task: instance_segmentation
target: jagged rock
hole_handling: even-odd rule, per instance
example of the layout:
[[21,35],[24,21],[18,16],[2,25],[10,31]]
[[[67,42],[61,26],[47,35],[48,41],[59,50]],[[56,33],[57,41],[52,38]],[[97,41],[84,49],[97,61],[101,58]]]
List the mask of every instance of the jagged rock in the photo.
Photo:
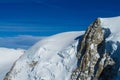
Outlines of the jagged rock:
[[[103,70],[105,66],[111,64],[111,66],[114,62],[105,52],[104,44],[105,40],[104,38],[104,34],[102,30],[100,19],[98,18],[94,23],[90,25],[90,26],[84,35],[83,39],[80,43],[80,47],[77,55],[79,62],[78,67],[74,72],[73,70],[73,74],[71,76],[71,80],[98,80],[99,77]],[[107,60],[110,59],[112,60]]]
[[108,65],[114,65],[115,63],[111,57],[109,56],[111,55],[109,55],[105,53],[105,55],[104,53],[98,65],[98,68],[97,68],[95,76],[94,76],[93,80],[98,80],[100,77],[101,73],[102,73],[104,68]]

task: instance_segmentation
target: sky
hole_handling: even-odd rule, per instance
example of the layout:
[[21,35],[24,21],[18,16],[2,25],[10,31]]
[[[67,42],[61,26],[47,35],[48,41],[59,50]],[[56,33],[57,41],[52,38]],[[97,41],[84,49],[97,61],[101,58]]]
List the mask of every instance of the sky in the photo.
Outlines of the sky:
[[[48,36],[63,32],[70,31],[77,31],[86,30],[87,28],[96,18],[101,17],[109,17],[120,16],[120,0],[0,0],[0,38],[6,38],[10,39],[10,37],[14,39],[16,37],[18,37],[22,35],[31,36],[38,39],[38,37]],[[1,41],[0,46],[2,46],[1,43],[3,44]]]

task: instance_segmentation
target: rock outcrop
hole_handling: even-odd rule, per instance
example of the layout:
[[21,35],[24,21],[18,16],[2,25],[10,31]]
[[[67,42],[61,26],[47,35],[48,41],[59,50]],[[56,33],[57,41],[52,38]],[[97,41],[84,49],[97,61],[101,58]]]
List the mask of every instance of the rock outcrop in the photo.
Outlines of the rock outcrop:
[[101,25],[101,23],[99,17],[96,21],[95,19],[95,22],[91,24],[89,28],[87,29],[86,33],[85,33],[82,41],[80,41],[79,46],[81,47],[78,47],[78,51],[77,55],[78,61],[78,68],[74,71],[73,72],[71,76],[71,80],[97,80],[99,79],[102,72],[105,66],[109,65],[113,65],[114,63],[114,61],[110,58],[109,53],[108,55],[105,51],[105,39],[103,31]]

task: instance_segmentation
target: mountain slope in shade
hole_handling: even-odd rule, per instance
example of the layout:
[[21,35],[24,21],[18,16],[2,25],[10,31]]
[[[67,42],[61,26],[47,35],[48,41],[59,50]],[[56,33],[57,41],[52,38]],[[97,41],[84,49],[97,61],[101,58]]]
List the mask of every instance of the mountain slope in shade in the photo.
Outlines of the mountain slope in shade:
[[3,79],[8,71],[10,70],[13,64],[24,52],[24,50],[20,49],[17,50],[13,49],[4,48],[0,48],[0,80],[4,80]]
[[76,80],[120,80],[120,53],[120,31],[119,33],[120,27],[120,17],[114,17],[112,18],[100,18],[93,22],[88,28],[85,33],[80,31],[81,32],[70,32],[58,34],[47,38],[39,42],[32,47],[18,60],[17,61],[12,68],[8,73],[4,79],[5,80],[71,80],[69,79]]
[[120,16],[116,17],[108,18],[101,18],[101,23],[103,24],[101,24],[104,29],[105,35],[106,35],[105,38],[106,36],[105,43],[106,52],[110,54],[110,57],[114,60],[115,64],[111,67],[108,67],[112,70],[107,72],[109,73],[108,74],[104,74],[105,76],[109,74],[114,75],[111,79],[111,80],[115,79],[113,80],[120,80]]

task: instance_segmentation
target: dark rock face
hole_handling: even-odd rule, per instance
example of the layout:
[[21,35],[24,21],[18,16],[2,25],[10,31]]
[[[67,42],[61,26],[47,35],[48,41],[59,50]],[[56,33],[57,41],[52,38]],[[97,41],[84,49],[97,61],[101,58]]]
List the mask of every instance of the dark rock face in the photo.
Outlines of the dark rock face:
[[83,39],[80,43],[79,46],[80,44],[80,48],[78,50],[77,56],[79,64],[78,62],[78,68],[74,71],[73,72],[71,76],[71,80],[98,80],[105,66],[109,65],[113,65],[114,63],[114,61],[110,58],[109,54],[105,53],[105,48],[104,48],[105,46],[104,41],[105,43],[104,34],[102,30],[100,19],[98,18],[99,19],[95,20],[96,21],[89,26],[91,27],[89,27],[84,35]]

